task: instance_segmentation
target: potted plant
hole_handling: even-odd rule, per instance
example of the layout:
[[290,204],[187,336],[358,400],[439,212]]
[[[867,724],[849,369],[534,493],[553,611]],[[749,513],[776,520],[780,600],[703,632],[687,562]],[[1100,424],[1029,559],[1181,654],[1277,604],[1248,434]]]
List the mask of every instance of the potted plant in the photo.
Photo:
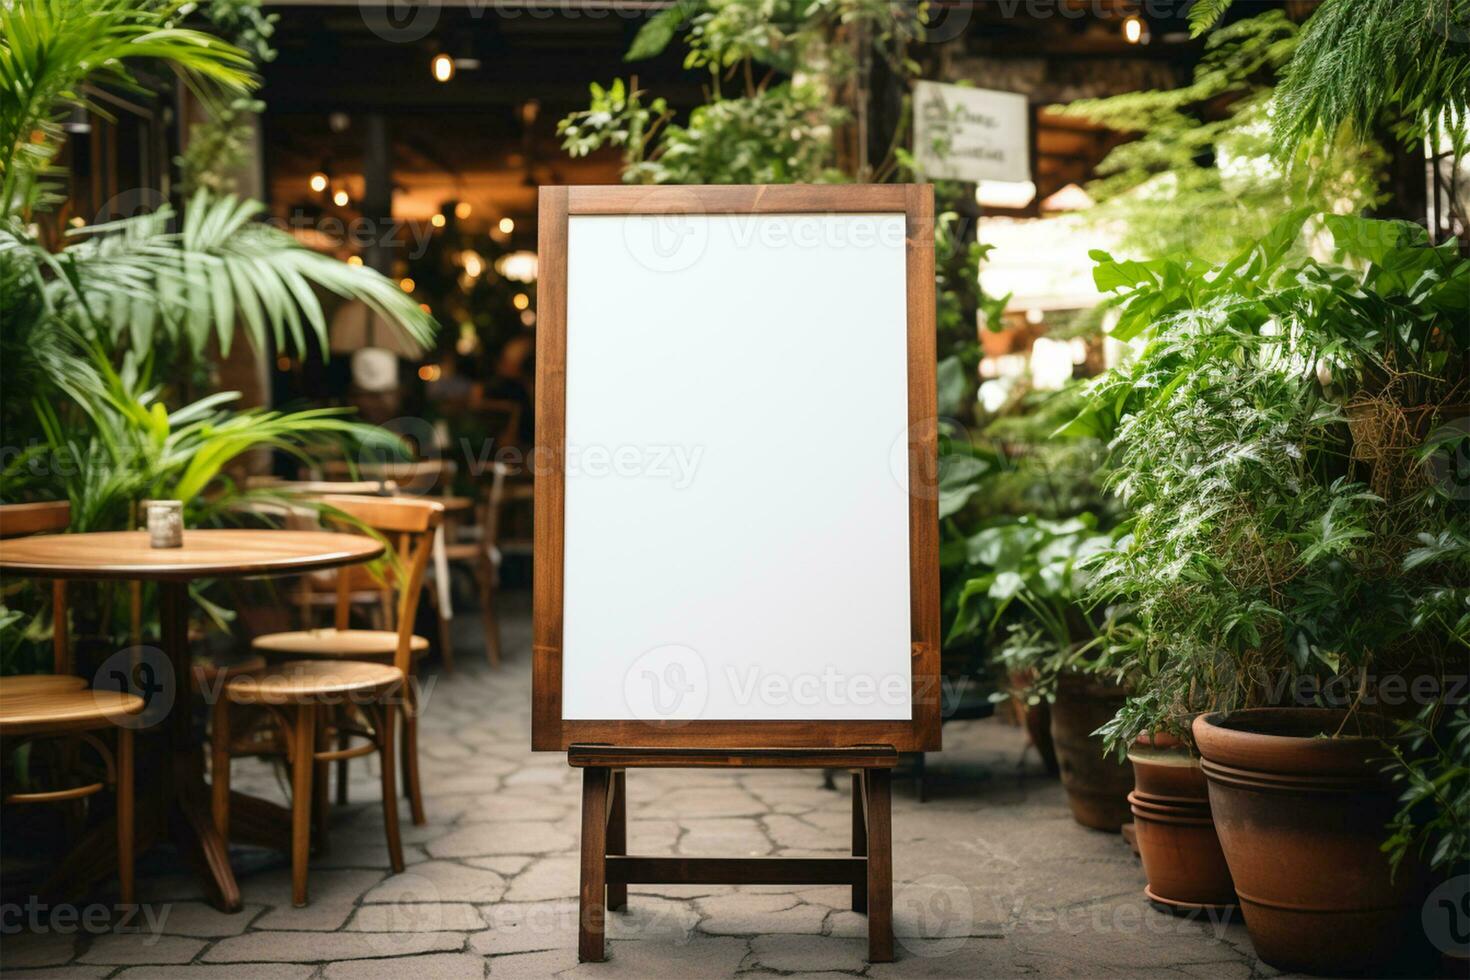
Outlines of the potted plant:
[[1125,690],[1114,679],[1093,674],[1089,657],[1098,640],[1098,625],[1079,601],[1087,580],[1085,561],[1112,543],[1113,534],[1099,530],[1097,517],[1087,512],[1067,520],[1053,520],[1029,516],[995,519],[969,537],[966,547],[974,572],[960,592],[960,624],[981,609],[991,632],[1004,625],[1005,635],[996,654],[1018,697],[1027,705],[1028,719],[1048,705],[1050,742],[1074,818],[1084,826],[1116,833],[1128,819],[1127,795],[1132,788],[1131,772],[1106,755],[1093,734],[1121,705]]
[[[69,230],[59,242],[44,231],[58,224],[57,156],[67,138],[60,121],[75,110],[106,112],[93,102],[96,89],[141,90],[136,64],[172,70],[209,107],[216,108],[256,87],[248,53],[208,33],[180,25],[195,5],[178,0],[144,5],[88,0],[60,4],[26,0],[0,9],[0,85],[8,94],[0,125],[0,352],[6,383],[0,387],[0,440],[23,449],[0,470],[0,500],[69,499],[73,530],[119,530],[135,525],[137,501],[147,498],[181,499],[187,525],[227,522],[241,494],[224,468],[242,454],[263,447],[304,455],[325,443],[396,448],[397,440],[333,407],[287,412],[232,407],[239,394],[223,391],[190,401],[190,379],[208,376],[210,356],[247,341],[261,357],[271,349],[300,356],[328,346],[324,294],[361,301],[418,344],[431,340],[436,325],[399,286],[377,273],[309,250],[289,234],[259,221],[264,205],[200,189],[184,205]],[[42,649],[47,612],[26,624],[0,607],[0,672],[24,670]],[[74,604],[75,634],[114,632],[127,620],[125,597],[115,592],[101,601]],[[230,612],[195,592],[195,600],[219,624]],[[6,600],[27,584],[7,586]]]
[[1392,480],[1378,480],[1354,446],[1345,411],[1378,377],[1413,372],[1416,397],[1432,420],[1463,396],[1467,363],[1463,322],[1470,266],[1451,246],[1434,248],[1415,226],[1328,215],[1319,227],[1333,238],[1337,262],[1317,262],[1297,247],[1306,215],[1296,212],[1238,257],[1216,268],[1184,261],[1118,262],[1098,252],[1097,283],[1122,295],[1118,333],[1147,339],[1135,357],[1096,385],[1090,408],[1073,425],[1113,433],[1112,485],[1132,510],[1125,532],[1092,576],[1095,597],[1127,608],[1137,630],[1104,650],[1100,663],[1130,674],[1135,693],[1104,730],[1111,746],[1122,751],[1141,734],[1164,732],[1195,746],[1202,759],[1215,824],[1258,955],[1278,967],[1325,973],[1383,965],[1407,940],[1422,881],[1409,860],[1393,874],[1381,847],[1395,809],[1393,788],[1383,772],[1393,707],[1384,680],[1414,673],[1437,678],[1470,647],[1463,620],[1449,629],[1432,611],[1470,596],[1466,565],[1432,543],[1466,538],[1466,514],[1412,452],[1402,454]]

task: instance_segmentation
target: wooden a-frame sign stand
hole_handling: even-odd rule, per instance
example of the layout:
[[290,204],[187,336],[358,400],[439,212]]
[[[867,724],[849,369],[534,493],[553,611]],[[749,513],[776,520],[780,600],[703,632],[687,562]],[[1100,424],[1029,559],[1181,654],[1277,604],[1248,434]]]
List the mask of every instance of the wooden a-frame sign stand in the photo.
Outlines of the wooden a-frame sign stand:
[[[533,750],[567,751],[569,765],[583,770],[578,949],[581,962],[605,960],[605,911],[625,909],[631,884],[835,884],[851,886],[851,908],[868,915],[868,957],[873,963],[893,960],[891,813],[891,775],[900,751],[936,751],[940,746],[937,451],[932,188],[915,184],[735,187],[544,187],[540,190],[536,408],[536,448],[541,464],[534,473]],[[674,722],[562,717],[563,583],[565,554],[568,222],[579,215],[672,215],[903,215],[905,219],[907,418],[894,421],[908,432],[908,521],[911,717],[898,720],[867,718],[804,721],[699,719]],[[852,835],[850,856],[737,858],[627,855],[627,770],[641,768],[715,768],[848,769],[852,774]]]

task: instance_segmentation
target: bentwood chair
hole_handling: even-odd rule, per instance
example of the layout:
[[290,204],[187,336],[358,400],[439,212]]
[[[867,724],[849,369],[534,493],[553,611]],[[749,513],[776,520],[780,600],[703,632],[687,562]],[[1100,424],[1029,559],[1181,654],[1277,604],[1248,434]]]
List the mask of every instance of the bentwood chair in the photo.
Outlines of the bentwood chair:
[[[7,804],[59,803],[80,800],[112,787],[116,795],[117,867],[121,903],[134,902],[134,844],[133,745],[129,717],[144,711],[144,699],[126,692],[87,691],[85,681],[70,674],[71,658],[67,635],[66,583],[58,580],[53,583],[53,651],[55,674],[0,677],[0,761],[6,761],[22,745],[56,744],[63,769],[70,769],[75,759],[74,747],[77,741],[92,748],[103,763],[105,779],[59,789],[0,790],[0,802]],[[69,524],[69,505],[65,501],[0,506],[0,538],[65,529]],[[98,735],[115,730],[115,753]]]
[[[67,582],[58,579],[51,583],[53,631],[53,662],[51,674],[0,677],[0,693],[31,694],[50,692],[73,692],[85,689],[88,685],[82,678],[74,676],[68,630]],[[42,533],[64,531],[70,524],[70,504],[64,500],[0,505],[0,538],[10,538]]]
[[[433,585],[429,597],[437,615],[439,652],[447,672],[454,672],[454,653],[452,641],[452,597],[449,576],[449,558],[445,546],[446,534],[455,524],[459,515],[474,509],[474,500],[453,496],[453,487],[458,469],[455,461],[447,459],[422,459],[413,461],[353,462],[345,460],[328,460],[315,464],[315,468],[334,480],[376,480],[393,485],[404,495],[435,499],[445,507],[444,529],[437,533],[429,576]],[[313,471],[303,466],[302,471],[309,474]]]
[[[274,661],[261,672],[230,680],[215,706],[212,778],[215,823],[227,839],[229,819],[230,709],[233,705],[265,706],[283,733],[291,768],[293,903],[304,906],[307,899],[307,863],[312,833],[324,845],[326,832],[328,763],[338,761],[339,797],[345,785],[346,761],[376,752],[380,758],[385,827],[392,869],[397,872],[404,868],[399,830],[395,749],[397,715],[403,714],[402,761],[415,824],[425,824],[417,761],[417,701],[412,681],[416,656],[427,649],[427,641],[413,635],[412,628],[436,529],[442,518],[442,507],[434,501],[330,496],[323,501],[377,532],[396,538],[397,631],[355,630],[347,628],[347,578],[341,578],[336,627],[257,637],[254,647]],[[364,739],[363,745],[350,745],[352,738]]]

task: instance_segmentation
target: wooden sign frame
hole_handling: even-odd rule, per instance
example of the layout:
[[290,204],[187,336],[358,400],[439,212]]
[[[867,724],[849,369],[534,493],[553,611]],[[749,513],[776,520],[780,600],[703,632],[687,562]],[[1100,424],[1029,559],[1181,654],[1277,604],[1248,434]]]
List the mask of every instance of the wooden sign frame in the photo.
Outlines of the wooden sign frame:
[[[941,745],[936,366],[933,191],[930,185],[822,185],[690,186],[542,186],[539,201],[539,265],[537,289],[536,430],[534,464],[533,697],[532,748],[543,751],[564,751],[577,744],[650,747],[767,748],[832,748],[879,744],[900,751],[934,751]],[[903,214],[905,218],[908,414],[911,718],[900,720],[724,720],[664,721],[563,719],[562,714],[562,654],[566,433],[568,222],[573,215],[680,215]]]

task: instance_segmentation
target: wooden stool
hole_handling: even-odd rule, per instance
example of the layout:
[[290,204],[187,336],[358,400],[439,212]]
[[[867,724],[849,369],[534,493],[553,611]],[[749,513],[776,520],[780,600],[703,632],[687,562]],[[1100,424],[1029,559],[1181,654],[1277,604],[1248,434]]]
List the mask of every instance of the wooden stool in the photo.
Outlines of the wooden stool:
[[[891,774],[898,761],[897,752],[886,746],[823,749],[739,748],[633,748],[598,745],[572,745],[568,751],[568,764],[583,769],[581,864],[579,900],[579,961],[602,962],[605,958],[605,909],[621,909],[626,906],[628,884],[850,884],[852,910],[868,914],[869,962],[893,961],[891,815]],[[626,768],[739,768],[850,769],[853,788],[852,847],[851,857],[759,857],[731,858],[629,856],[626,852]]]

